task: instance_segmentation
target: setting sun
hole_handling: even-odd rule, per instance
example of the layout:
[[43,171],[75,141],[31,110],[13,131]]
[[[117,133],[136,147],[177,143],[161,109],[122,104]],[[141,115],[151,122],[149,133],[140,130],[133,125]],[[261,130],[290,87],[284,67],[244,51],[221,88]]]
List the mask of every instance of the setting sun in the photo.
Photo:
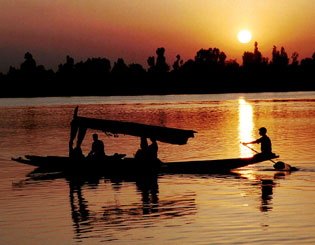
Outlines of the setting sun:
[[251,40],[252,36],[250,31],[246,30],[243,30],[239,32],[238,36],[238,40],[242,43],[247,43]]

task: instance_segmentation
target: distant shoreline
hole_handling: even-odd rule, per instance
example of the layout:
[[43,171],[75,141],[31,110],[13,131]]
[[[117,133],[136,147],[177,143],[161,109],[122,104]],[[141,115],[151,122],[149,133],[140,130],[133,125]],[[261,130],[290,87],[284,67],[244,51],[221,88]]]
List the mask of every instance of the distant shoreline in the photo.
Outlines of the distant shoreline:
[[59,65],[58,71],[46,70],[44,66],[38,65],[32,55],[27,52],[24,57],[25,61],[18,68],[10,67],[9,72],[5,74],[0,73],[0,82],[4,89],[0,90],[0,97],[16,98],[29,97],[76,96],[115,96],[183,94],[206,94],[229,93],[307,91],[315,91],[315,53],[309,58],[298,61],[298,53],[291,57],[292,63],[283,46],[280,52],[274,45],[272,61],[261,55],[256,41],[254,52],[244,52],[242,66],[234,60],[227,60],[225,53],[216,48],[202,49],[198,51],[194,59],[190,59],[185,62],[177,55],[177,59],[171,67],[166,61],[164,48],[158,48],[156,52],[157,56],[150,56],[147,61],[149,68],[145,69],[139,64],[126,64],[121,57],[112,66],[109,60],[105,58],[91,58],[75,63],[73,58],[67,56],[66,63]]
[[85,104],[125,104],[154,103],[171,103],[175,101],[185,102],[198,101],[198,102],[207,101],[238,100],[241,97],[247,100],[285,100],[290,99],[315,100],[315,90],[313,91],[296,91],[276,92],[234,93],[208,94],[178,94],[162,95],[118,96],[65,96],[37,97],[23,97],[7,98],[9,97],[0,98],[0,107],[23,106],[57,105],[64,104],[74,105]]
[[243,91],[239,90],[239,91],[214,92],[210,92],[206,90],[202,92],[198,92],[190,93],[186,92],[182,93],[141,93],[137,94],[133,93],[130,94],[126,93],[108,94],[104,95],[98,94],[85,94],[75,95],[77,94],[69,95],[40,95],[40,94],[32,96],[0,96],[0,99],[28,99],[35,98],[33,99],[42,98],[62,98],[60,97],[68,98],[75,97],[79,98],[96,97],[120,97],[118,96],[126,97],[149,96],[161,96],[184,95],[208,95],[239,94],[263,93],[287,93],[302,92],[300,93],[307,92],[315,92],[315,88],[309,88],[311,89],[297,90],[268,90],[262,91],[254,90],[248,91],[250,90]]

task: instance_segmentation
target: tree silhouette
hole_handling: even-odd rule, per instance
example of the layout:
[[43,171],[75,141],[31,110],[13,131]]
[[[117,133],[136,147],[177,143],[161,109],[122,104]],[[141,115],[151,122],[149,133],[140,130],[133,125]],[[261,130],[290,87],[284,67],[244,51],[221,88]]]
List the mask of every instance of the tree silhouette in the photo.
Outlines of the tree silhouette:
[[150,56],[149,58],[148,56],[147,62],[149,66],[148,72],[149,71],[150,72],[154,72],[155,70],[155,57],[154,56]]
[[268,58],[263,57],[261,53],[258,48],[258,42],[255,42],[254,47],[254,52],[244,52],[242,59],[243,59],[243,67],[251,69],[255,69],[260,68],[263,66],[267,66],[268,62]]
[[30,96],[97,95],[119,95],[185,93],[209,93],[265,91],[302,90],[315,90],[314,78],[315,66],[315,52],[309,57],[304,58],[299,63],[297,52],[292,53],[290,59],[283,46],[279,51],[275,45],[272,50],[272,58],[270,62],[262,54],[259,50],[257,41],[252,52],[244,52],[242,59],[244,64],[240,65],[234,60],[227,60],[227,55],[218,48],[201,49],[197,51],[195,57],[184,62],[178,54],[171,68],[166,62],[165,49],[161,47],[156,49],[156,56],[151,56],[147,58],[148,68],[147,72],[140,64],[126,64],[123,58],[117,59],[112,68],[109,60],[105,58],[89,58],[85,61],[76,62],[68,55],[64,64],[60,64],[56,72],[47,69],[42,65],[38,65],[33,56],[30,52],[26,52],[21,65],[17,68],[11,66],[6,74],[0,74],[0,83],[7,88],[0,92],[0,96]]
[[196,68],[197,66],[195,61],[191,59],[187,60],[180,68],[180,71],[183,73],[192,73],[197,72]]
[[209,50],[204,49],[200,49],[197,53],[195,57],[196,68],[201,72],[210,72],[224,66],[226,57],[227,57],[224,52],[222,52],[217,48],[212,49],[212,48],[207,49]]
[[285,47],[281,47],[280,53],[279,51],[278,51],[276,46],[273,46],[272,57],[272,65],[280,67],[286,67],[288,65],[289,61],[288,55],[287,54],[284,48]]
[[169,65],[166,63],[166,59],[164,55],[165,51],[165,50],[162,46],[161,48],[157,48],[156,52],[157,56],[156,61],[155,63],[155,57],[153,56],[148,57],[147,62],[149,66],[148,72],[164,73],[168,72],[170,69]]
[[66,63],[64,64],[60,64],[58,67],[58,72],[60,73],[67,74],[71,74],[74,70],[74,59],[69,56],[67,56],[66,59]]
[[293,52],[291,56],[292,61],[291,65],[296,67],[296,65],[297,67],[299,62],[298,59],[299,54],[297,52]]
[[117,61],[116,63],[115,61],[112,71],[112,73],[117,73],[115,74],[122,73],[127,73],[128,71],[128,67],[125,63],[125,62],[122,58],[118,58]]
[[146,71],[143,67],[142,65],[133,63],[129,65],[128,68],[129,72],[135,74],[145,74],[146,72]]
[[258,49],[258,42],[256,41],[254,45],[255,46],[254,51],[254,60],[256,64],[261,64],[262,62],[262,55],[260,51]]
[[242,59],[243,59],[243,67],[249,67],[254,65],[255,63],[255,58],[254,53],[250,52],[244,52]]
[[157,57],[156,62],[156,71],[162,73],[168,72],[170,68],[168,64],[166,63],[166,59],[164,55],[165,51],[166,50],[162,47],[156,50]]
[[29,73],[30,74],[35,72],[36,70],[36,62],[33,58],[32,54],[28,52],[24,55],[24,57],[25,61],[21,64],[20,68],[21,72],[25,73]]
[[178,71],[182,65],[183,64],[183,60],[180,59],[180,55],[179,54],[176,56],[176,60],[173,64],[173,71]]

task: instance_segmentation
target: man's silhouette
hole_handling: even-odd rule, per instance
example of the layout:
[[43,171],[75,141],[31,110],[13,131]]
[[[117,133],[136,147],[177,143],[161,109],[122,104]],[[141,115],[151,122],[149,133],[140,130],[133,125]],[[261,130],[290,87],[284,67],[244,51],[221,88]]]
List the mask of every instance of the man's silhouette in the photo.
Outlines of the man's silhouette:
[[263,127],[259,129],[259,133],[262,137],[254,141],[246,143],[242,143],[245,145],[249,144],[253,144],[257,143],[258,145],[260,142],[261,146],[261,153],[259,153],[257,154],[264,155],[269,155],[273,154],[272,151],[272,146],[270,138],[266,135],[267,131],[268,130],[264,127]]
[[93,138],[94,142],[92,144],[92,148],[88,156],[97,159],[104,159],[105,155],[104,147],[104,143],[100,140],[99,141],[98,136],[97,134],[93,134]]

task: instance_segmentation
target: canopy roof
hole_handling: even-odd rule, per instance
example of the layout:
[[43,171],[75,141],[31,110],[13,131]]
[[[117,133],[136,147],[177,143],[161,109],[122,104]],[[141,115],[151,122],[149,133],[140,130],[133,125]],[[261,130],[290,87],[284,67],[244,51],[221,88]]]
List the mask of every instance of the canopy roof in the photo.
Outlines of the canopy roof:
[[182,145],[187,143],[188,139],[194,137],[194,133],[197,131],[189,130],[184,130],[180,129],[163,127],[159,126],[149,125],[137,123],[120,121],[109,120],[90,118],[77,116],[77,107],[74,114],[73,122],[71,123],[72,127],[79,128],[100,130],[106,133],[119,134],[130,135],[140,137],[153,138],[156,140],[167,143],[174,144]]

